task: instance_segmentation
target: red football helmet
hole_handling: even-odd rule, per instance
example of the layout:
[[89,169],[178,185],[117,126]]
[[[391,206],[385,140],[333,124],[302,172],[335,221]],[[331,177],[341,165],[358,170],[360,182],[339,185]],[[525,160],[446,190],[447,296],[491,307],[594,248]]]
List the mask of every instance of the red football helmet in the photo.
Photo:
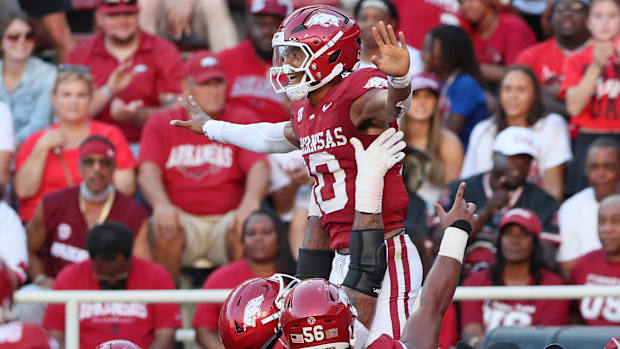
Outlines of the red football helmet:
[[285,299],[280,321],[284,339],[287,343],[289,349],[310,348],[316,349],[323,348],[330,348],[341,349],[354,347],[354,333],[353,328],[356,315],[356,310],[351,304],[345,292],[339,287],[323,279],[315,278],[302,281],[292,290]]
[[[325,5],[317,5],[302,8],[295,11],[285,18],[272,40],[273,53],[273,65],[270,71],[272,84],[276,92],[285,92],[293,100],[299,100],[305,98],[309,92],[319,88],[343,72],[353,70],[359,61],[361,45],[360,30],[354,19],[340,9]],[[291,84],[289,79],[296,79],[298,73],[303,73],[300,82]]]
[[123,340],[112,340],[103,343],[99,345],[96,349],[141,349],[141,347],[129,341]]
[[[220,311],[218,328],[220,337],[225,348],[246,349],[264,349],[269,348],[277,342],[281,334],[278,321],[284,298],[291,288],[300,281],[296,278],[283,274],[276,274],[266,278],[256,278],[248,280],[235,288],[229,295]],[[292,279],[285,287],[285,278]]]
[[4,323],[12,321],[17,318],[16,313],[13,306],[13,299],[14,285],[12,277],[11,272],[4,262],[4,261],[0,259],[0,323]]

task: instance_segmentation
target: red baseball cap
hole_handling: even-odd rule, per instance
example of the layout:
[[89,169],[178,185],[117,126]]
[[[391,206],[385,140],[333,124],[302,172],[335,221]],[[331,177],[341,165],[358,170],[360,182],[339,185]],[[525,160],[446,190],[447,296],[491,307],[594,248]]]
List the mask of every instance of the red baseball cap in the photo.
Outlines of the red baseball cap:
[[276,16],[285,17],[289,15],[292,12],[293,8],[292,2],[289,0],[252,0],[250,11],[253,14],[276,15]]
[[184,78],[190,77],[197,83],[202,83],[215,78],[220,78],[226,81],[226,76],[218,58],[209,51],[205,50],[195,52],[185,64],[183,71]]
[[98,155],[106,157],[115,160],[116,156],[115,148],[113,144],[105,137],[96,135],[88,138],[82,143],[79,150],[80,158],[82,158],[93,155]]
[[420,74],[413,76],[411,82],[411,87],[412,93],[418,90],[426,89],[435,92],[437,95],[439,92],[439,84],[438,80],[434,74],[428,73],[420,73]]
[[541,235],[542,229],[542,224],[540,220],[534,212],[528,209],[524,208],[513,208],[505,213],[500,219],[499,228],[501,230],[506,226],[510,224],[517,224],[531,233],[537,236]]
[[133,12],[139,12],[139,8],[137,0],[103,0],[99,6],[98,9],[101,13],[106,14],[124,13]]

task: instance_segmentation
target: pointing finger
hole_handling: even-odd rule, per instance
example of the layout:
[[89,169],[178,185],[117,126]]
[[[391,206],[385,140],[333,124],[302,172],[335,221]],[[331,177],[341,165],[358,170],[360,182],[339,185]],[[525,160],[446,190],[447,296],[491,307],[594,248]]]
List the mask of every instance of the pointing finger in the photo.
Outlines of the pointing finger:
[[454,207],[461,207],[463,204],[463,199],[465,187],[465,182],[461,182],[459,185],[455,198],[455,200],[453,206]]

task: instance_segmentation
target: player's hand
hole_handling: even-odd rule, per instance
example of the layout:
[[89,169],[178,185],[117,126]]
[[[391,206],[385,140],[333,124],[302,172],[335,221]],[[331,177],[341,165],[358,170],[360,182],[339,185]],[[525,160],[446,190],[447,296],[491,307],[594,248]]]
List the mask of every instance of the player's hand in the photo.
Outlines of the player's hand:
[[191,116],[191,119],[186,121],[182,120],[172,120],[170,123],[171,126],[178,127],[182,127],[187,129],[195,133],[199,134],[203,134],[203,126],[207,121],[213,119],[206,114],[194,99],[193,96],[190,95],[187,101],[180,97],[179,96],[179,100],[187,111]]
[[612,42],[608,41],[603,42],[594,42],[592,55],[593,57],[593,63],[602,68],[606,66],[609,60],[613,53],[614,49]]
[[351,138],[350,142],[353,146],[355,150],[355,158],[358,169],[358,177],[372,173],[376,176],[383,178],[389,169],[402,160],[406,155],[401,151],[406,147],[406,143],[402,139],[404,135],[402,131],[397,131],[393,128],[389,128],[380,135],[370,144],[368,148],[364,150],[362,143],[355,137]]
[[373,55],[370,60],[376,65],[379,70],[388,75],[397,77],[404,76],[409,72],[410,59],[405,38],[403,32],[399,32],[400,46],[393,29],[391,25],[386,26],[382,20],[377,25],[372,28],[372,34],[379,48],[379,55]]
[[476,213],[476,205],[473,203],[467,203],[464,197],[464,193],[466,185],[465,182],[461,182],[458,188],[453,205],[449,212],[445,212],[441,205],[436,202],[433,204],[441,224],[442,230],[444,230],[458,220],[463,220],[468,222],[473,227],[475,227],[479,217]]
[[168,28],[171,35],[175,40],[180,40],[184,34],[188,36],[191,35],[191,18],[195,0],[181,0],[168,7],[167,12],[167,16]]
[[137,73],[133,68],[132,70],[133,63],[132,61],[128,61],[119,65],[112,73],[108,79],[107,85],[112,96],[114,96],[126,89],[130,85]]
[[172,239],[180,234],[185,232],[181,221],[180,210],[172,204],[156,204],[153,209],[153,222],[155,230],[158,234],[162,234],[165,238]]

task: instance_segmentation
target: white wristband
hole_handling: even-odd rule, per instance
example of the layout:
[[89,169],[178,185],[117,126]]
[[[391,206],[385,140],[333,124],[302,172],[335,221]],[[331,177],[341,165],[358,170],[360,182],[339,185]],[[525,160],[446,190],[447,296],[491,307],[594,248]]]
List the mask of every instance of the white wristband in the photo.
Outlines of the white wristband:
[[452,226],[445,229],[438,254],[439,255],[450,257],[455,259],[462,263],[463,258],[467,244],[469,236],[465,231]]
[[411,79],[411,75],[408,73],[403,76],[398,77],[388,76],[388,81],[391,86],[397,89],[403,89],[410,85]]

